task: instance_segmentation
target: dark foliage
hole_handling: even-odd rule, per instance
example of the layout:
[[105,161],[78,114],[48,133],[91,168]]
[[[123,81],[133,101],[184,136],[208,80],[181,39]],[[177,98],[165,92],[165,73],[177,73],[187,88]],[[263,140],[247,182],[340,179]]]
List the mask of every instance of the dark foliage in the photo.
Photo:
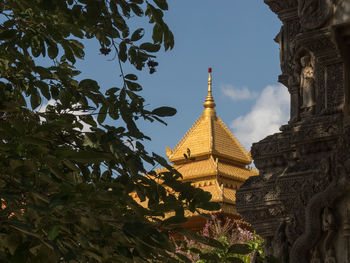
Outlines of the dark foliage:
[[[0,28],[0,193],[2,208],[0,212],[0,261],[5,262],[145,262],[153,261],[173,262],[174,248],[168,237],[168,232],[176,227],[173,222],[184,222],[184,209],[195,211],[199,208],[218,208],[210,204],[210,194],[176,180],[182,176],[172,169],[162,157],[147,152],[141,142],[147,138],[138,128],[136,122],[139,118],[164,122],[161,118],[173,115],[177,112],[168,106],[150,110],[145,108],[143,99],[138,93],[142,88],[136,75],[123,73],[122,63],[131,63],[138,71],[148,66],[151,74],[156,70],[155,53],[163,47],[167,50],[174,46],[173,35],[163,20],[163,11],[168,9],[166,0],[0,0],[1,23]],[[84,59],[85,50],[82,39],[96,39],[100,44],[100,49],[95,52],[115,56],[116,66],[120,67],[123,86],[110,88],[103,94],[98,83],[92,79],[76,80],[80,72],[75,66],[76,59]],[[141,28],[129,33],[128,23],[137,17],[144,18],[153,28],[152,43],[142,41],[145,30]],[[145,162],[154,165],[159,164],[168,168],[168,172],[157,174],[147,171],[144,167]],[[129,195],[135,191],[141,200],[148,200],[148,207],[141,206]],[[38,106],[49,100],[55,100],[44,112],[37,111]],[[39,65],[38,57],[45,57],[50,65]],[[115,126],[105,125],[106,118],[117,120]],[[163,221],[167,212],[174,212],[174,217]],[[90,132],[83,132],[83,123],[90,125]],[[170,194],[173,190],[184,194]]]

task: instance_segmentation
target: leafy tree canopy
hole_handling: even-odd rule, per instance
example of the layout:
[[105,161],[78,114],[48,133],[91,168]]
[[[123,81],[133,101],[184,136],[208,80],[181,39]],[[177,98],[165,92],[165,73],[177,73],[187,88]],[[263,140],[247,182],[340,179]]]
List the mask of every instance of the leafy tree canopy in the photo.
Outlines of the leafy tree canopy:
[[[146,69],[153,73],[156,67],[155,56],[162,46],[166,51],[174,46],[174,37],[162,17],[168,6],[165,0],[0,0],[0,196],[1,200],[0,219],[0,261],[8,262],[173,262],[174,246],[169,240],[169,231],[184,221],[184,210],[217,209],[216,205],[209,202],[210,194],[177,180],[181,175],[172,169],[162,157],[147,152],[141,142],[149,138],[138,129],[136,120],[140,118],[147,120],[165,122],[160,118],[175,115],[174,108],[164,107],[150,110],[144,107],[145,100],[138,93],[142,88],[136,75],[123,72],[123,63],[130,63],[138,70]],[[120,67],[122,87],[101,87],[94,79],[78,80],[80,72],[75,66],[76,60],[84,58],[83,39],[96,39],[100,45],[98,52],[115,57],[116,66]],[[129,31],[130,22],[139,16],[152,26],[152,42],[143,41],[145,30],[141,28],[133,32]],[[144,163],[165,166],[169,170],[159,174],[144,169]],[[148,200],[148,207],[142,207],[130,196],[135,192],[141,200]],[[47,106],[43,113],[35,109],[49,100],[55,100],[55,104]],[[110,126],[105,124],[106,117],[117,121],[118,125]],[[90,125],[90,132],[82,131],[83,123]],[[164,215],[171,211],[175,216],[164,220]],[[49,63],[39,64],[44,56]]]

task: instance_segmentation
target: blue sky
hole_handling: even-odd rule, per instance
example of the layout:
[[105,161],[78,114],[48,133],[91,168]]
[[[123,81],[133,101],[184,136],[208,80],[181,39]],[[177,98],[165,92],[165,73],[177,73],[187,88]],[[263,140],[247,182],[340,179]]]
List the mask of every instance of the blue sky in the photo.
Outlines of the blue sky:
[[[169,125],[139,122],[140,129],[152,138],[152,142],[146,144],[149,150],[165,155],[165,146],[173,148],[203,111],[203,104],[207,91],[208,66],[213,68],[213,94],[216,104],[217,113],[248,150],[253,141],[261,139],[267,135],[277,131],[279,126],[286,123],[289,117],[289,96],[286,88],[277,83],[277,78],[280,73],[279,58],[279,47],[273,40],[280,28],[281,24],[275,14],[260,0],[222,0],[218,1],[208,0],[168,0],[169,10],[164,16],[175,37],[175,46],[173,50],[159,53],[157,60],[159,64],[157,72],[151,75],[146,71],[141,73],[129,67],[124,68],[127,73],[136,73],[144,89],[141,93],[146,99],[149,109],[165,105],[172,106],[178,110],[177,116],[165,119]],[[89,48],[85,60],[78,63],[77,67],[84,71],[84,77],[90,77],[96,79],[104,87],[120,86],[119,69],[116,61],[107,61],[108,58],[98,54],[98,46],[94,43],[86,43]],[[134,24],[135,29],[142,24]],[[150,32],[146,28],[146,34]]]

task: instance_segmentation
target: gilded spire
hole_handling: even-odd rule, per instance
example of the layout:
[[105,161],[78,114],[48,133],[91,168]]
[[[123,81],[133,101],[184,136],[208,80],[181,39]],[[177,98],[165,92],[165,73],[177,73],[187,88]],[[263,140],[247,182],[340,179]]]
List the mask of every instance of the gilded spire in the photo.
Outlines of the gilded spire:
[[212,93],[212,81],[211,74],[212,70],[210,67],[208,70],[209,75],[208,78],[208,92],[207,96],[203,105],[205,109],[204,109],[203,113],[203,117],[216,117],[216,112],[214,109],[216,105],[213,98]]

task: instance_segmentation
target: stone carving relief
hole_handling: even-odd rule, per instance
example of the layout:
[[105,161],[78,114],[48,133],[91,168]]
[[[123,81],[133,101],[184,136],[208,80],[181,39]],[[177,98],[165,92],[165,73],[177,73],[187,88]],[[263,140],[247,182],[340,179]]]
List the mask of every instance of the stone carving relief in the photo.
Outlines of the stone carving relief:
[[317,247],[315,248],[311,251],[311,254],[310,263],[321,263],[321,258],[320,253]]
[[347,204],[345,210],[343,207],[343,211],[345,211],[345,217],[343,225],[342,234],[343,239],[344,243],[343,249],[345,253],[344,254],[345,259],[350,262],[350,222],[349,209]]
[[279,33],[275,36],[274,40],[279,46],[279,50],[280,66],[282,71],[284,71],[285,66],[284,59],[284,42],[285,44],[284,35],[284,26],[281,26]]
[[320,27],[324,25],[333,13],[333,1],[329,0],[298,0],[298,14],[302,27],[306,29],[315,29]]
[[[309,50],[315,53],[320,53],[325,52],[329,53],[331,57],[329,57],[333,60],[336,55],[336,52],[334,52],[335,46],[333,41],[332,41],[328,32],[323,34],[321,32],[325,30],[319,30],[318,33],[313,34],[309,32],[299,36],[299,37],[303,37],[305,39],[298,39],[298,41],[302,42],[302,45]],[[320,58],[320,62],[325,62],[321,60],[328,60],[330,58],[325,57]],[[314,40],[310,41],[310,37],[314,38],[312,39]]]
[[[288,66],[287,72],[288,78],[288,85],[291,95],[291,117],[290,121],[291,123],[295,122],[299,120],[300,104],[300,79],[301,67],[299,62],[295,60],[294,60],[291,55],[290,58],[287,62]],[[294,47],[292,50],[293,54],[294,54]]]
[[301,64],[302,68],[300,76],[300,92],[302,100],[302,108],[306,108],[313,107],[315,104],[315,87],[314,66],[314,62],[312,61],[312,57],[308,55],[306,55],[301,58]]
[[[337,226],[335,220],[334,214],[329,207],[324,207],[322,214],[322,235],[320,239],[315,246],[311,251],[310,263],[311,262],[337,263],[334,246],[333,242],[336,235]],[[320,259],[325,259],[323,260]]]
[[316,106],[316,112],[319,113],[323,111],[324,111],[325,107],[325,66],[320,64],[317,64],[317,62],[315,67],[316,77],[316,81],[318,89],[318,100]]
[[333,240],[335,236],[336,230],[336,225],[334,216],[329,207],[325,207],[323,211],[322,218],[322,229],[324,233],[325,236],[323,244],[323,250],[325,254],[325,263],[336,263],[334,252]]
[[[279,44],[282,75],[279,76],[279,81],[286,86],[291,95],[291,114],[289,123],[282,126],[280,132],[269,136],[257,143],[253,144],[251,151],[254,162],[260,172],[258,176],[248,179],[237,192],[237,210],[265,239],[266,253],[276,255],[283,263],[350,263],[350,215],[343,211],[350,209],[350,126],[345,122],[343,114],[345,79],[344,59],[334,43],[330,26],[332,13],[339,0],[264,0],[282,21],[283,25],[275,40]],[[350,23],[345,27],[350,30]],[[343,206],[337,205],[340,200]],[[346,0],[349,7],[350,0]]]
[[282,260],[282,263],[288,263],[289,251],[290,243],[289,245],[288,239],[286,233],[286,222],[284,221],[282,222],[281,222],[273,239],[272,242],[273,255],[278,258]]
[[291,9],[295,8],[297,4],[295,0],[281,0],[283,1],[277,0],[264,0],[264,1],[270,8],[273,12],[278,13],[283,10],[287,9]]
[[344,95],[343,86],[344,74],[343,63],[335,63],[337,64],[332,64],[327,66],[326,69],[326,101],[327,109],[333,111],[335,111],[343,104],[344,100]]
[[[290,122],[296,122],[299,118],[298,114],[299,102],[299,93],[300,71],[300,63],[294,61],[294,56],[296,47],[296,43],[295,39],[300,31],[300,24],[298,19],[289,19],[281,28],[274,40],[279,44],[280,58],[280,65],[282,73],[279,77],[279,82],[288,87],[288,89],[291,95],[291,115]],[[297,66],[299,70],[294,70]],[[268,3],[271,7],[270,3]]]
[[291,250],[290,257],[292,263],[303,263],[309,262],[307,259],[308,251],[312,251],[309,255],[311,260],[317,261],[319,256],[323,261],[320,262],[334,263],[338,262],[336,257],[343,254],[343,248],[336,247],[335,237],[340,235],[337,224],[338,221],[334,213],[334,208],[339,201],[337,201],[349,191],[350,187],[350,160],[348,151],[350,143],[349,133],[347,131],[338,139],[337,150],[329,160],[330,167],[326,168],[326,172],[321,176],[326,178],[322,184],[325,186],[320,188],[307,203],[305,222],[305,230],[301,236],[297,239]]
[[294,57],[291,64],[292,70],[292,74],[289,74],[288,86],[298,88],[297,93],[293,101],[293,95],[292,97],[291,106],[296,112],[293,117],[291,115],[291,122],[299,120],[299,115],[302,118],[314,114],[317,97],[317,91],[314,68],[315,70],[315,57],[312,52],[308,51],[303,48],[299,48],[299,50],[295,52]]

